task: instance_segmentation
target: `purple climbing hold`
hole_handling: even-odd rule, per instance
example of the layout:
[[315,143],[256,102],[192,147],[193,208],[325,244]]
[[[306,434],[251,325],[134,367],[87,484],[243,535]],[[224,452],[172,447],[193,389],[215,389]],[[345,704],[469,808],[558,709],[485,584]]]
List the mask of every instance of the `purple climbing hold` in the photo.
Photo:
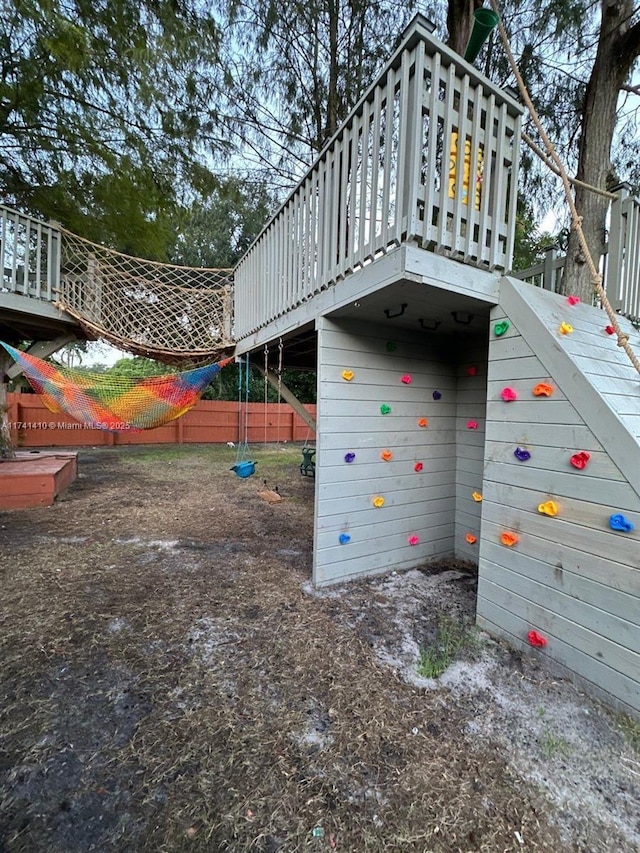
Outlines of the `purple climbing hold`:
[[352,452],[348,452],[344,457],[344,461],[347,463],[351,463],[355,460],[356,456],[356,454]]
[[609,525],[612,530],[627,533],[634,530],[634,524],[621,514],[613,514],[610,518]]
[[435,401],[439,400],[442,398],[442,394],[441,392],[436,390],[436,391],[433,392],[432,396]]
[[527,461],[531,458],[531,454],[528,450],[518,447],[514,452],[514,456],[521,462]]

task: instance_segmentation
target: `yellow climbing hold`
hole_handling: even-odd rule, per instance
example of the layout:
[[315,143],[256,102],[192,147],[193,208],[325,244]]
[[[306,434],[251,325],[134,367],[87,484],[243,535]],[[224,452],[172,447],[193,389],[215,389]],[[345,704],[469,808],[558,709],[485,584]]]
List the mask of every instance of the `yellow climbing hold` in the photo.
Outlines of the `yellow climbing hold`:
[[559,508],[556,502],[550,500],[539,504],[538,509],[539,512],[546,515],[551,517],[555,517],[559,513]]
[[559,330],[561,334],[569,334],[573,333],[574,329],[573,328],[569,323],[563,322],[562,322]]
[[473,500],[477,502],[481,502],[483,499],[483,497],[481,493],[474,491],[473,493],[472,491],[472,496]]
[[342,373],[342,378],[346,381],[350,381],[354,378],[355,374],[353,370],[343,370]]
[[374,497],[372,501],[374,507],[379,508],[383,506],[385,502],[385,498],[379,495],[375,497]]

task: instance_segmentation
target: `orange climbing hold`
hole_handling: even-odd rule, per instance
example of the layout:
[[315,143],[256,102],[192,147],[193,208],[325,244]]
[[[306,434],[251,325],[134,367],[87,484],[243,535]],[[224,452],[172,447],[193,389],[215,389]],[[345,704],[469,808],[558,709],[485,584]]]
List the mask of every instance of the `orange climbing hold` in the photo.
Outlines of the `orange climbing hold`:
[[553,394],[554,388],[553,386],[547,383],[539,383],[534,387],[532,392],[534,396],[542,396],[549,397]]
[[515,545],[519,540],[518,535],[512,532],[507,531],[503,531],[500,537],[500,542],[507,547],[511,547]]
[[387,449],[386,449],[382,451],[380,455],[383,461],[389,461],[391,460],[393,455],[391,451]]
[[467,543],[472,545],[476,543],[477,541],[477,537],[471,533],[467,533],[465,537],[465,539]]
[[423,417],[418,420],[418,426],[422,428],[424,428],[428,426],[428,419],[424,417]]
[[483,498],[482,494],[476,491],[475,491],[473,492],[472,493],[472,497],[474,501],[478,502],[482,502]]

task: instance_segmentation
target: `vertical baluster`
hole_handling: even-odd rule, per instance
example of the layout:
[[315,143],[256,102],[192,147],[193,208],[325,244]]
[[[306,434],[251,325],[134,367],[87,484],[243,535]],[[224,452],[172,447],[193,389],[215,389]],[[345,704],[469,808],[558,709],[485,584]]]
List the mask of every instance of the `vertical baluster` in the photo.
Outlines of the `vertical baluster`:
[[[424,166],[425,172],[425,183],[424,187],[425,203],[424,215],[423,244],[431,242],[436,239],[437,230],[433,223],[443,212],[442,188],[447,178],[444,164],[441,164],[440,175],[437,174],[438,134],[440,115],[439,89],[442,71],[440,53],[428,57],[428,64],[431,74],[431,88],[427,103],[428,136],[426,141],[427,149],[426,158]],[[436,190],[436,183],[439,179],[439,194]],[[424,118],[422,122],[424,134]],[[435,209],[439,210],[436,216]]]

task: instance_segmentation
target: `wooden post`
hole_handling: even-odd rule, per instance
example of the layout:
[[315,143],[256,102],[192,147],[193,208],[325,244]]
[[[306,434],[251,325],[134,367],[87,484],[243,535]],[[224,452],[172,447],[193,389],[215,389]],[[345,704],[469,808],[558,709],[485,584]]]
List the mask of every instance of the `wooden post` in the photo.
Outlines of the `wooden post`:
[[9,424],[8,383],[6,380],[6,372],[12,360],[7,354],[3,353],[0,357],[0,459],[11,459],[15,458],[15,452],[12,444]]

